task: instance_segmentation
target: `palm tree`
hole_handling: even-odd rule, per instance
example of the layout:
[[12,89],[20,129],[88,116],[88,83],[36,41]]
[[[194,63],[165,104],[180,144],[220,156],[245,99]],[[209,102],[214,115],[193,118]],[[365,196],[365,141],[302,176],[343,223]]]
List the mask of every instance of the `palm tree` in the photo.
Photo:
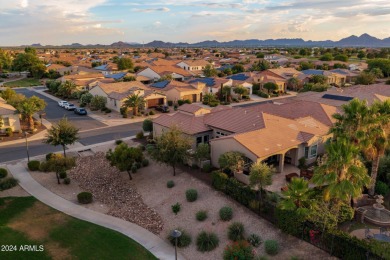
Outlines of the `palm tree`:
[[208,104],[211,102],[215,101],[216,99],[215,95],[211,93],[206,93],[203,97],[203,103]]
[[76,90],[77,86],[74,82],[66,80],[68,81],[63,82],[59,89],[60,94],[65,98],[69,98],[74,90]]
[[35,96],[32,96],[32,97],[25,99],[21,102],[18,104],[17,109],[20,114],[28,121],[29,130],[33,130],[34,128],[34,124],[33,115],[38,112],[43,110],[46,106],[46,102],[43,100]]
[[343,201],[348,202],[352,199],[361,195],[364,187],[370,185],[370,178],[367,173],[367,170],[359,157],[359,148],[346,138],[339,138],[326,145],[326,155],[319,162],[319,166],[315,169],[313,177],[311,180],[314,184],[325,187],[323,193],[325,201],[332,199],[336,201]]
[[144,106],[145,102],[146,102],[142,96],[139,96],[139,94],[133,94],[129,96],[128,96],[126,100],[123,102],[123,106],[126,107],[131,107],[133,110],[133,115],[136,116],[138,115],[138,110]]
[[306,215],[309,211],[310,206],[311,208],[312,196],[313,192],[309,187],[309,182],[302,178],[292,178],[291,183],[288,184],[288,190],[283,192],[284,198],[279,204],[280,208],[286,210],[297,210],[297,213],[301,215]]
[[47,138],[42,141],[45,143],[50,144],[56,146],[61,145],[63,148],[64,155],[66,158],[66,154],[65,150],[67,145],[70,145],[75,143],[79,138],[78,134],[79,130],[73,125],[68,121],[66,117],[65,117],[59,121],[57,125],[53,125],[48,131],[46,137]]
[[241,101],[242,97],[242,96],[247,94],[248,93],[248,89],[244,87],[241,85],[238,86],[233,89],[234,93],[238,94],[240,98]]
[[253,187],[257,186],[259,189],[260,201],[262,201],[262,192],[264,187],[272,184],[272,176],[275,171],[275,169],[265,163],[261,162],[257,162],[253,164],[252,164],[249,176],[249,184],[252,188]]

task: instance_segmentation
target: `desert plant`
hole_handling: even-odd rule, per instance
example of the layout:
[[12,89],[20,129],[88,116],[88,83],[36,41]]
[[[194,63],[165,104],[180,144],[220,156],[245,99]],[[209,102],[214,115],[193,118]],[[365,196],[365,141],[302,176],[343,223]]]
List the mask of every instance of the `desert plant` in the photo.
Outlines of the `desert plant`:
[[152,110],[150,110],[149,113],[149,115],[154,115],[156,113]]
[[0,191],[6,190],[16,186],[18,182],[18,180],[12,177],[4,179],[0,182]]
[[211,164],[209,163],[205,163],[202,167],[202,171],[207,173],[211,172],[212,168]]
[[137,169],[140,169],[142,166],[143,165],[139,162],[135,162],[134,165],[135,167],[136,165]]
[[93,198],[92,193],[88,192],[82,192],[77,195],[78,202],[82,204],[88,204],[92,202]]
[[202,211],[198,211],[196,214],[196,219],[199,221],[204,221],[208,216],[207,211],[201,210]]
[[59,173],[59,175],[60,179],[64,179],[67,178],[67,174],[65,170],[61,170]]
[[226,246],[224,250],[223,259],[226,260],[233,260],[238,259],[251,260],[255,259],[255,255],[252,247],[248,242],[244,240],[239,240],[241,241],[234,242]]
[[8,175],[8,171],[4,168],[0,168],[0,179],[4,178]]
[[123,140],[119,139],[120,140],[116,140],[115,143],[117,145],[121,144],[122,142],[123,144]]
[[[180,228],[175,229],[178,230],[181,232],[181,236],[178,238],[177,239],[177,247],[182,248],[189,246],[192,241],[192,239],[190,235],[184,230]],[[173,237],[171,235],[173,231],[173,230],[169,233],[168,238],[168,239],[173,246],[175,245],[176,239]]]
[[70,178],[66,177],[65,179],[64,177],[64,184],[68,185],[68,183],[69,185],[71,181]]
[[131,171],[132,173],[136,173],[138,169],[137,165],[134,163],[131,167]]
[[222,207],[219,212],[219,217],[220,215],[221,220],[226,221],[227,221],[231,220],[233,215],[233,211],[232,208],[231,208],[227,206],[223,207]]
[[275,240],[266,240],[264,243],[266,253],[270,255],[274,255],[278,254],[279,250],[279,245],[277,241]]
[[143,139],[144,137],[144,135],[143,131],[141,131],[137,133],[136,136],[137,139]]
[[143,167],[145,167],[149,165],[149,160],[147,159],[143,159],[142,164]]
[[206,252],[211,251],[216,248],[219,244],[219,240],[218,236],[214,233],[211,232],[209,233],[205,231],[203,231],[199,233],[196,240],[197,250],[201,252]]
[[141,151],[145,151],[146,149],[144,145],[140,144],[138,147]]
[[233,241],[237,241],[245,239],[244,238],[244,234],[245,230],[243,224],[240,222],[233,222],[228,228],[228,238]]
[[5,130],[6,136],[11,137],[13,136],[13,133],[12,128],[6,128]]
[[193,202],[197,200],[198,195],[197,190],[193,189],[188,189],[186,192],[186,198],[188,202]]
[[180,210],[181,208],[181,204],[177,202],[177,203],[172,205],[171,207],[174,214],[177,215],[177,214]]
[[167,187],[169,188],[173,188],[175,185],[174,181],[171,180],[167,182]]
[[258,247],[262,242],[262,240],[260,236],[256,234],[251,234],[247,239],[248,242],[254,247]]
[[53,153],[50,153],[46,154],[45,159],[46,157],[46,161],[50,160],[53,155]]
[[28,163],[28,169],[31,171],[38,171],[40,166],[40,161],[34,160],[29,162]]

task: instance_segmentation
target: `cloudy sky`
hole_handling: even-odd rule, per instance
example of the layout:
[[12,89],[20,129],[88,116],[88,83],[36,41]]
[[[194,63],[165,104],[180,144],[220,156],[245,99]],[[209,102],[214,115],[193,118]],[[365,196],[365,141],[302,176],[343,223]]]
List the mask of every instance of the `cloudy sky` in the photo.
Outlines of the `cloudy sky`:
[[337,40],[350,35],[359,35],[366,33],[379,38],[390,38],[390,1],[386,0],[226,0],[199,1],[195,0],[33,0],[0,0],[0,46],[40,43],[45,44],[95,43],[108,44],[117,41],[145,43],[154,40],[177,42],[197,42],[205,40],[227,41],[237,39],[301,38],[307,40]]

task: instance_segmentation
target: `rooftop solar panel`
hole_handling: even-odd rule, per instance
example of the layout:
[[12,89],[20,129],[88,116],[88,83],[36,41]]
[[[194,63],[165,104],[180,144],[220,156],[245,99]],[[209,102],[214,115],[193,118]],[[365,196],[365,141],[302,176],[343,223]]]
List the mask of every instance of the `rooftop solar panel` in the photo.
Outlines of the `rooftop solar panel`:
[[353,97],[343,96],[328,94],[324,94],[322,97],[322,98],[334,100],[343,101],[349,101],[353,99]]
[[152,84],[151,86],[157,88],[165,88],[169,83],[169,81],[160,81],[162,82],[157,82]]

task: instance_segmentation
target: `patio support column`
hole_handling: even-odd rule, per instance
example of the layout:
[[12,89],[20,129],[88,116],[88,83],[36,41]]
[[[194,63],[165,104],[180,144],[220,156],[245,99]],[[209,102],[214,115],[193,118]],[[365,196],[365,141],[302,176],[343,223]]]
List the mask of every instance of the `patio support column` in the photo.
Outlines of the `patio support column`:
[[280,154],[279,156],[279,160],[278,173],[282,173],[284,168],[284,160],[285,154]]

